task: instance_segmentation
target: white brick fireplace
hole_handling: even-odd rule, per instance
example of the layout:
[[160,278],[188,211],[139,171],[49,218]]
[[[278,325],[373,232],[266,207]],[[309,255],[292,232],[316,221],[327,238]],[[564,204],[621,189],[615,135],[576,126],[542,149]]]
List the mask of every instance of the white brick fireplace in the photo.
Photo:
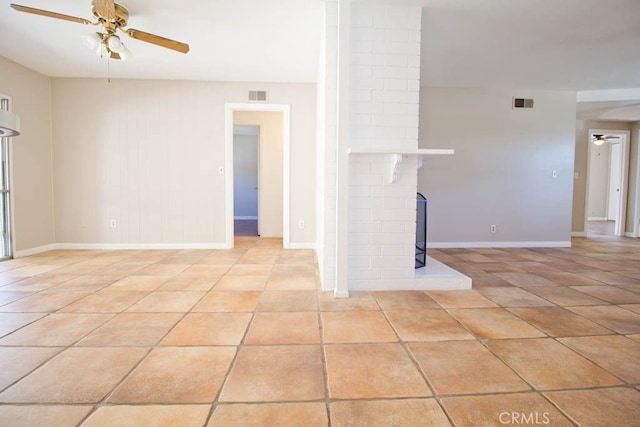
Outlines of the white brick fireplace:
[[338,0],[326,2],[325,41],[318,88],[319,100],[319,204],[324,208],[320,220],[318,256],[324,290],[333,290],[337,297],[346,297],[351,290],[430,289],[458,289],[471,287],[471,279],[431,259],[417,275],[414,268],[417,172],[423,161],[433,156],[454,154],[452,150],[418,150],[418,131],[421,9],[417,7],[395,6]]

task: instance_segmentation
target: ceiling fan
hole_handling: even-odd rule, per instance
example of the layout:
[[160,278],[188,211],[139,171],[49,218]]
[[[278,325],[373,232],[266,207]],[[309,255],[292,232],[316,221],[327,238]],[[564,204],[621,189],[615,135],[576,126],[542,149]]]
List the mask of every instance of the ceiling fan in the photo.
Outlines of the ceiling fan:
[[93,22],[83,18],[63,14],[16,4],[11,4],[12,8],[17,11],[39,15],[83,24],[101,27],[99,31],[83,36],[84,42],[91,48],[97,48],[98,56],[108,56],[113,59],[120,59],[124,60],[131,56],[130,52],[122,42],[116,31],[126,33],[129,37],[183,53],[187,53],[190,49],[188,44],[166,38],[131,28],[126,28],[129,16],[128,10],[123,6],[114,2],[114,0],[91,0],[91,12],[97,21]]
[[605,143],[613,142],[615,142],[611,140],[617,140],[620,138],[617,136],[613,135],[593,134],[591,139],[594,144],[597,145],[601,145]]

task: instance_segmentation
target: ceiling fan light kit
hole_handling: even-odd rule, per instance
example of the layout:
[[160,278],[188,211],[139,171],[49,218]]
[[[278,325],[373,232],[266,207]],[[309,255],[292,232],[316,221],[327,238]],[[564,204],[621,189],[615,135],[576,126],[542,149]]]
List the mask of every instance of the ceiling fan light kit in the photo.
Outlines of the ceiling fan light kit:
[[10,4],[14,10],[88,25],[101,26],[100,30],[82,36],[83,43],[92,49],[96,49],[98,56],[103,57],[126,60],[132,56],[130,51],[116,34],[118,30],[132,38],[183,53],[187,53],[190,49],[188,44],[166,38],[135,29],[126,28],[129,17],[129,12],[124,6],[117,4],[112,0],[91,0],[91,11],[97,22],[92,22],[86,19],[16,4]]
[[20,121],[18,116],[8,111],[0,109],[0,137],[11,137],[20,135]]
[[593,134],[591,138],[592,142],[596,145],[599,146],[604,144],[605,143],[613,143],[618,141],[620,137],[613,135],[612,135]]

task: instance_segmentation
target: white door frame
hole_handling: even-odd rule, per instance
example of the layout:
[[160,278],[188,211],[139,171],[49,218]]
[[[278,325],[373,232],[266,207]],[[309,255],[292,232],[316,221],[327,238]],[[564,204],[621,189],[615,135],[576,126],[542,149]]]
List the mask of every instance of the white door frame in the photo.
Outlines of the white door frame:
[[[626,130],[596,129],[588,129],[587,152],[587,172],[584,219],[585,229],[585,235],[587,231],[587,224],[589,201],[589,188],[590,166],[592,138],[594,134],[613,135],[620,136],[621,157],[621,163],[620,196],[618,204],[618,214],[615,223],[615,229],[614,234],[617,236],[625,236],[627,199],[627,194],[629,174],[630,131]],[[634,227],[633,233],[637,234],[637,223]],[[639,202],[635,199],[636,207]],[[639,213],[635,212],[636,218]]]
[[279,112],[283,113],[283,223],[283,248],[290,248],[290,105],[286,104],[265,104],[243,103],[225,103],[225,168],[226,172],[225,187],[225,194],[226,236],[225,247],[229,249],[234,248],[234,223],[233,146],[233,115],[234,111]]

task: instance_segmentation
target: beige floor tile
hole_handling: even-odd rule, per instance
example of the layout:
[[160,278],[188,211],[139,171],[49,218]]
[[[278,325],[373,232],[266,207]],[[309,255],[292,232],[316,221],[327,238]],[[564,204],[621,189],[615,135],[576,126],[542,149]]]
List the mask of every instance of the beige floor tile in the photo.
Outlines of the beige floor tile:
[[143,348],[71,348],[64,351],[23,379],[0,394],[0,402],[21,403],[94,403],[102,400],[144,356],[149,349]]
[[61,427],[75,426],[92,410],[93,406],[87,405],[16,405],[0,405],[0,425],[15,427],[32,427],[36,426]]
[[622,334],[631,334],[640,333],[640,314],[633,313],[620,307],[612,306],[586,306],[584,307],[566,307],[570,310],[603,326]]
[[41,318],[47,314],[44,313],[0,313],[0,337],[8,334],[20,328]]
[[631,285],[640,284],[640,279],[632,278],[627,276],[623,276],[615,273],[610,272],[598,271],[591,271],[582,273],[583,276],[593,279],[606,284],[613,285],[622,285],[629,284]]
[[82,427],[110,427],[114,426],[123,427],[156,426],[162,426],[199,427],[203,426],[206,421],[210,409],[210,405],[148,405],[140,406],[120,405],[99,407],[82,425]]
[[564,287],[540,287],[527,289],[529,292],[547,300],[557,305],[564,306],[600,305],[604,304],[604,301],[581,292],[572,288],[562,286]]
[[19,300],[0,307],[0,312],[31,312],[48,313],[56,311],[88,295],[88,292],[48,292],[44,292],[25,297]]
[[179,264],[160,263],[156,264],[152,264],[136,272],[136,275],[161,276],[174,276],[186,270],[190,266],[187,264]]
[[248,275],[259,276],[267,276],[270,274],[273,267],[271,264],[234,264],[229,270],[226,274],[226,276],[244,276]]
[[516,272],[508,272],[506,273],[493,273],[498,277],[502,278],[515,286],[528,288],[529,287],[538,287],[543,286],[547,287],[551,286],[555,287],[560,285],[536,274]]
[[217,406],[207,426],[208,427],[251,426],[287,426],[324,427],[328,425],[327,409],[325,403],[283,403],[273,404],[267,403],[265,404],[221,404]]
[[262,292],[258,291],[232,291],[216,290],[206,294],[192,310],[195,312],[253,312],[257,305]]
[[169,280],[172,276],[143,276],[131,275],[119,280],[105,288],[105,290],[114,291],[152,291],[157,289]]
[[640,303],[640,294],[617,288],[613,286],[580,286],[573,289],[587,294],[613,304]]
[[153,350],[149,355],[125,380],[107,400],[112,403],[212,403],[218,392],[235,354],[235,347],[160,347]]
[[48,289],[49,289],[65,281],[77,277],[74,275],[63,275],[57,276],[53,277],[50,276],[46,277],[38,276],[24,279],[2,286],[1,290],[3,291],[37,292]]
[[372,295],[376,300],[382,309],[386,311],[393,310],[421,310],[433,308],[439,308],[441,307],[423,292],[419,291],[388,291],[386,292],[373,292]]
[[68,346],[72,344],[109,320],[113,316],[110,314],[53,314],[34,322],[11,334],[5,337],[0,340],[0,345]]
[[4,291],[0,287],[0,306],[2,306],[21,299],[30,295],[32,295],[32,292],[10,291]]
[[146,291],[101,291],[89,295],[68,306],[64,307],[60,312],[77,313],[118,313],[126,309],[150,293]]
[[48,289],[48,291],[56,292],[58,291],[83,292],[93,292],[102,289],[115,281],[111,276],[91,275],[84,275],[67,281]]
[[323,399],[325,395],[321,351],[320,346],[310,345],[301,346],[297,345],[292,346],[245,346],[240,348],[235,363],[228,376],[219,398],[220,402],[256,402],[279,401],[305,401]]
[[536,339],[494,340],[486,342],[487,347],[520,375],[524,379],[539,390],[547,390],[567,388],[581,388],[611,386],[621,384],[621,381],[603,369],[552,339]]
[[624,388],[611,388],[607,389],[564,391],[548,392],[544,394],[581,426],[614,426],[618,427],[627,426],[637,426],[640,419],[640,391]]
[[449,291],[426,291],[425,293],[437,302],[441,306],[444,308],[473,308],[496,307],[497,305],[484,297],[474,290],[451,290]]
[[333,292],[327,292],[319,291],[318,295],[319,311],[376,311],[381,309],[369,292],[350,292],[349,298],[336,298],[333,296]]
[[415,365],[400,344],[338,344],[324,346],[329,393],[329,398],[336,399],[382,398],[405,397],[429,397],[431,393]]
[[246,275],[242,276],[223,276],[213,288],[215,290],[225,290],[248,291],[261,291],[265,288],[268,276],[264,275]]
[[307,290],[286,290],[284,291],[265,291],[260,298],[256,309],[258,312],[267,311],[292,311],[296,312],[305,311],[318,311],[317,291]]
[[291,276],[304,277],[315,277],[316,273],[316,269],[315,262],[311,264],[275,264],[272,268],[271,273],[271,277],[287,277]]
[[422,370],[438,395],[457,394],[472,394],[526,391],[530,390],[529,386],[523,381],[508,367],[477,341],[450,341],[448,342],[414,343],[409,346],[411,352],[419,363]]
[[615,335],[617,336],[601,336],[570,338],[562,338],[558,340],[563,343],[575,351],[604,368],[626,382],[633,384],[639,384],[640,382],[640,343],[623,336]]
[[323,343],[350,343],[396,342],[398,339],[381,311],[343,311],[341,312],[325,312],[321,313],[321,317],[323,329]]
[[418,310],[388,311],[386,313],[393,327],[403,341],[431,341],[454,340],[469,340],[474,338],[460,323],[453,318],[445,311],[441,309],[431,309],[427,310]]
[[543,337],[545,334],[529,324],[523,321],[504,309],[500,308],[482,308],[480,309],[455,309],[449,310],[449,313],[466,327],[476,336],[481,339],[527,338],[534,337]]
[[163,284],[158,290],[161,291],[210,291],[219,280],[219,276],[212,277],[208,275],[186,274],[178,274]]
[[607,334],[612,334],[612,331],[561,307],[526,307],[524,308],[512,308],[508,310],[520,318],[549,335],[555,337],[564,337]]
[[537,393],[518,393],[514,394],[495,394],[483,396],[472,396],[443,398],[441,401],[444,408],[454,422],[457,427],[497,426],[506,425],[546,425],[562,427],[574,426],[572,422],[568,419],[550,403]]
[[543,277],[556,283],[562,286],[586,286],[599,285],[602,283],[595,280],[584,277],[573,273],[560,271],[558,272],[539,272],[538,274]]
[[126,310],[129,312],[179,312],[183,313],[188,311],[206,294],[202,292],[164,291],[155,291],[146,296]]
[[197,264],[189,267],[182,272],[185,274],[195,274],[199,275],[220,276],[224,276],[228,271],[231,265],[215,265],[201,264]]
[[633,312],[637,314],[640,314],[640,304],[621,304],[620,307]]
[[168,346],[202,346],[225,345],[239,345],[245,333],[247,327],[251,318],[251,313],[192,313],[186,315],[161,342],[161,345]]
[[[539,306],[551,306],[553,304],[523,289],[517,288],[482,288],[478,290],[479,293],[503,307],[516,307]],[[539,290],[539,287],[534,288]]]
[[398,400],[352,401],[342,401],[330,403],[332,426],[338,427],[347,426],[363,426],[376,427],[399,426],[413,426],[417,425],[424,426],[441,427],[451,425],[442,409],[434,399],[404,399]]
[[160,340],[180,319],[183,314],[177,313],[123,313],[118,315],[91,333],[76,344],[78,346],[155,346]]
[[21,378],[64,349],[57,347],[0,347],[0,366],[6,367],[0,371],[0,390],[5,388]]
[[314,312],[263,312],[256,313],[245,338],[245,344],[250,345],[298,344],[320,344],[320,328],[318,318],[318,314]]
[[640,334],[635,334],[631,335],[627,335],[627,337],[635,341],[640,342]]
[[266,290],[295,290],[318,289],[319,286],[315,276],[310,277],[298,276],[271,276],[267,281]]
[[256,255],[247,253],[239,258],[236,265],[241,264],[261,264],[271,266],[276,262],[277,256],[275,255]]

